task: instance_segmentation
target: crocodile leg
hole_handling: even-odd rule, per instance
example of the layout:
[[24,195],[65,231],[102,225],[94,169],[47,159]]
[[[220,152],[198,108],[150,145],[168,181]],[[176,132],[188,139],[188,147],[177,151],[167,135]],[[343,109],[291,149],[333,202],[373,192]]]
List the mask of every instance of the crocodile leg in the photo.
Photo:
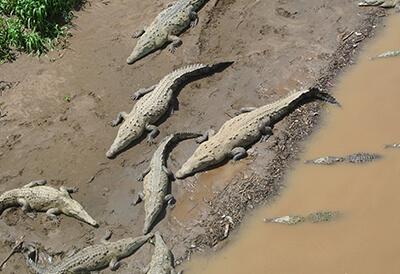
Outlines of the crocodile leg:
[[32,210],[29,204],[26,200],[22,198],[18,198],[17,201],[24,213],[28,213],[29,212]]
[[172,1],[174,2],[171,2],[167,4],[167,8],[171,7],[176,4],[176,1]]
[[51,208],[46,211],[46,215],[50,218],[53,219],[57,217],[57,215],[61,213],[61,210],[57,208]]
[[172,194],[167,194],[164,199],[164,200],[169,208],[171,208],[175,207],[176,201],[176,200]]
[[23,188],[30,188],[38,186],[41,186],[47,184],[47,181],[44,179],[40,180],[31,181],[30,183],[29,183],[23,186]]
[[239,160],[243,158],[247,155],[246,149],[242,147],[236,147],[232,149],[231,153],[233,157],[234,162],[235,161]]
[[259,127],[260,132],[262,135],[260,139],[260,142],[264,142],[268,140],[269,137],[273,134],[272,129],[270,125],[270,119],[268,118],[261,123]]
[[237,113],[236,111],[236,115],[241,115],[239,114],[250,112],[256,109],[256,107],[242,107]]
[[147,125],[146,128],[146,130],[150,131],[149,135],[148,133],[148,138],[147,142],[150,144],[153,144],[154,143],[154,139],[159,133],[159,129],[154,125]]
[[143,181],[144,177],[149,173],[151,169],[150,166],[145,170],[144,170],[140,176],[138,176],[137,180],[139,181]]
[[114,127],[118,125],[124,120],[125,120],[128,115],[126,112],[119,112],[117,115],[116,119],[111,122],[111,126]]
[[65,194],[69,195],[70,193],[74,193],[78,192],[79,188],[77,187],[70,187],[62,186],[58,189]]
[[167,38],[169,42],[171,42],[172,43],[168,46],[168,50],[172,53],[175,53],[177,47],[179,47],[182,43],[182,41],[178,36],[172,35],[171,34],[167,36],[169,37]]
[[121,264],[118,260],[117,258],[113,258],[110,262],[109,264],[110,270],[115,271],[121,266]]
[[190,20],[191,20],[190,25],[190,27],[194,27],[198,24],[199,20],[198,14],[194,11],[194,8],[191,4],[188,8],[188,12]]
[[132,34],[132,38],[136,38],[134,39],[138,38],[144,34],[145,32],[146,27],[144,27],[136,31]]
[[101,238],[100,242],[104,244],[108,243],[112,235],[112,231],[111,230],[107,230],[104,236]]
[[138,204],[144,200],[144,196],[143,192],[139,192],[137,196],[137,197],[136,201],[134,201],[133,205],[137,205]]
[[215,131],[212,129],[207,130],[202,136],[201,136],[195,139],[196,143],[198,143],[199,144],[204,142],[208,140],[211,136],[215,134]]
[[146,88],[142,88],[136,91],[131,97],[132,100],[137,100],[144,95],[154,90],[157,86],[158,85],[154,85]]

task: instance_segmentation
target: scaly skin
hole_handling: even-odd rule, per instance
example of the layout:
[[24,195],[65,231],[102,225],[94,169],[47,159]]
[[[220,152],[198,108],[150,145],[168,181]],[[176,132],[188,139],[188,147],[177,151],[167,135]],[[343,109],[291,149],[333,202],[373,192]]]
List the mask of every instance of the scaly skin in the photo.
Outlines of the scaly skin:
[[170,187],[170,177],[172,177],[172,172],[167,168],[166,164],[169,150],[171,149],[171,145],[183,140],[193,138],[200,137],[202,134],[188,133],[175,133],[177,134],[172,134],[164,138],[153,155],[148,169],[143,174],[140,178],[144,177],[143,186],[143,193],[139,195],[140,199],[144,200],[145,216],[145,221],[143,231],[146,235],[151,229],[162,210],[163,210],[165,203],[169,203],[173,198],[172,194],[168,194]]
[[37,181],[34,181],[26,185],[21,188],[10,190],[0,195],[0,214],[6,209],[12,207],[21,206],[24,212],[34,211],[41,212],[46,212],[48,216],[53,217],[57,214],[61,214],[61,213],[87,223],[93,226],[97,227],[98,223],[87,213],[81,205],[70,196],[70,193],[74,192],[77,190],[72,188],[60,187],[59,190],[49,186],[45,186],[46,182],[45,180],[41,180]]
[[178,69],[167,75],[155,86],[137,91],[132,99],[137,99],[142,96],[133,107],[132,111],[128,114],[124,112],[120,112],[117,117],[111,124],[116,127],[120,122],[124,121],[120,127],[116,138],[106,154],[107,158],[113,158],[119,153],[127,147],[134,141],[140,138],[146,131],[150,131],[149,138],[149,143],[158,133],[158,129],[154,124],[160,120],[167,112],[171,107],[171,101],[177,97],[176,91],[186,82],[192,79],[201,76],[209,75],[222,70],[234,62],[226,62],[213,65],[194,64]]
[[379,6],[385,8],[393,8],[399,5],[400,1],[400,0],[363,0],[358,3],[359,6]]
[[119,240],[115,242],[110,242],[104,239],[101,243],[89,246],[65,258],[58,264],[53,266],[49,266],[45,268],[38,265],[29,258],[27,260],[29,268],[36,274],[57,274],[88,273],[106,268],[109,266],[111,270],[116,270],[120,264],[119,260],[130,256],[155,235],[148,234],[150,235],[142,236],[135,238],[127,238]]
[[331,221],[337,218],[340,213],[337,211],[318,211],[309,214],[306,216],[290,215],[272,218],[268,218],[264,219],[264,222],[273,223],[278,223],[282,224],[293,225],[305,222],[318,223]]
[[140,37],[132,53],[127,59],[127,63],[131,64],[160,48],[161,48],[171,41],[170,50],[172,52],[182,43],[181,39],[177,36],[190,26],[195,26],[198,21],[197,11],[209,0],[179,0],[164,10],[158,15],[148,28],[144,28],[136,33],[134,36],[136,38]]
[[357,163],[357,164],[370,162],[381,158],[381,156],[377,154],[370,153],[366,153],[362,152],[363,153],[356,153],[341,157],[333,156],[328,156],[306,161],[304,162],[310,164],[325,165],[332,165],[341,162],[353,163]]
[[159,232],[155,232],[154,242],[155,247],[153,255],[146,274],[177,274],[174,268],[174,259],[172,253],[166,245],[162,237]]
[[271,127],[301,105],[312,100],[324,97],[332,103],[338,104],[334,98],[322,92],[316,88],[296,92],[274,103],[253,109],[247,108],[242,110],[248,113],[243,113],[227,121],[214,136],[212,136],[206,141],[200,144],[191,157],[187,160],[176,174],[176,178],[183,178],[200,171],[203,171],[221,163],[230,158],[236,161],[242,158],[246,155],[246,148],[250,146],[259,140],[265,141],[272,133]]

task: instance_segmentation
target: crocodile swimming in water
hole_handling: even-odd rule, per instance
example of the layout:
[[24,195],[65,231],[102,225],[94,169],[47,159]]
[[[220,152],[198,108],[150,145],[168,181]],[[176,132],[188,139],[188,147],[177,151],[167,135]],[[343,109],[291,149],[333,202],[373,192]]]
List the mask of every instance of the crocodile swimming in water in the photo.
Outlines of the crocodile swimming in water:
[[173,195],[167,192],[170,190],[170,179],[173,175],[166,165],[169,151],[172,147],[171,146],[186,139],[195,138],[201,136],[201,134],[191,133],[175,133],[164,138],[153,155],[149,166],[143,173],[139,180],[143,180],[143,193],[139,193],[137,203],[142,200],[144,201],[145,217],[143,232],[145,234],[149,232],[163,209],[165,204],[170,204],[173,199]]
[[0,214],[6,209],[12,207],[21,206],[23,211],[27,213],[31,211],[44,212],[50,217],[54,217],[58,214],[62,213],[68,216],[70,216],[96,227],[99,225],[84,209],[80,204],[71,197],[70,193],[76,192],[77,188],[70,188],[62,186],[58,189],[49,186],[45,186],[47,180],[36,180],[38,181],[33,181],[23,187],[7,191],[0,195]]
[[333,221],[332,220],[338,217],[339,213],[338,211],[318,211],[309,214],[305,216],[295,215],[290,215],[272,218],[268,218],[264,219],[264,222],[271,223],[278,223],[282,224],[293,225],[305,222],[317,223]]
[[144,272],[147,274],[182,274],[182,271],[177,273],[174,268],[174,258],[172,253],[167,246],[159,232],[156,232],[153,240],[154,244],[154,252],[147,270]]
[[113,242],[108,241],[108,238],[112,235],[109,233],[102,239],[101,243],[89,246],[82,249],[73,254],[66,257],[57,264],[45,267],[38,265],[31,257],[29,253],[27,256],[27,263],[30,270],[37,274],[75,274],[91,273],[108,267],[112,270],[116,270],[120,265],[120,260],[130,256],[138,250],[143,245],[155,236],[151,234],[134,238],[126,238]]
[[399,148],[400,150],[400,143],[395,143],[393,144],[388,144],[383,147],[387,148]]
[[182,40],[177,36],[180,34],[190,26],[194,27],[198,22],[197,11],[209,0],[178,0],[168,7],[159,14],[148,28],[145,27],[138,31],[132,36],[135,38],[139,38],[133,51],[127,59],[127,64],[132,64],[138,60],[170,43],[169,50],[173,53],[178,46],[182,44]]
[[189,81],[200,77],[209,75],[221,71],[232,64],[234,62],[224,62],[213,65],[195,64],[183,67],[172,72],[167,75],[156,85],[138,90],[133,96],[133,100],[138,100],[132,109],[130,113],[122,112],[118,113],[117,118],[112,122],[112,126],[116,126],[123,122],[113,143],[107,152],[105,157],[113,158],[119,153],[130,145],[134,141],[140,138],[146,131],[151,131],[148,135],[148,141],[151,142],[158,133],[158,129],[155,124],[166,114],[169,109],[173,110],[171,103],[176,97],[179,90],[183,85]]
[[370,162],[381,158],[382,156],[378,154],[361,152],[362,153],[356,153],[345,156],[331,156],[321,157],[316,159],[304,161],[308,164],[329,165],[332,165],[341,162],[354,163],[358,164]]
[[241,109],[242,113],[224,123],[218,132],[207,140],[200,144],[191,157],[187,160],[176,174],[176,178],[183,178],[192,175],[197,172],[212,168],[230,158],[236,161],[246,156],[246,148],[250,146],[259,140],[264,141],[272,134],[272,127],[286,116],[297,108],[306,103],[318,99],[322,99],[332,103],[339,104],[333,97],[321,91],[318,88],[314,87],[309,89],[295,92],[282,99],[270,104],[257,108],[245,108]]
[[385,8],[390,8],[399,7],[400,3],[400,0],[363,0],[358,3],[359,6],[379,6]]

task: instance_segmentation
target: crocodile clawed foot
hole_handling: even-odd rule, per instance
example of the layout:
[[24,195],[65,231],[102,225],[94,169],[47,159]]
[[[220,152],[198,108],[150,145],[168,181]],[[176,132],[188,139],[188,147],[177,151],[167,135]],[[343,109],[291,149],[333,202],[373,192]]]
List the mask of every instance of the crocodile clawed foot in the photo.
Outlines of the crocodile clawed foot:
[[167,48],[170,53],[173,54],[176,52],[176,47],[172,44],[170,44]]
[[261,144],[262,142],[266,142],[270,137],[270,135],[263,135],[260,139]]
[[196,19],[191,21],[190,23],[190,27],[193,28],[196,26],[197,26],[197,25],[199,21],[199,20],[197,17]]
[[155,145],[156,143],[155,139],[153,138],[148,138],[146,142],[147,142],[149,146]]
[[140,96],[136,94],[133,94],[133,96],[132,94],[130,98],[132,98],[130,99],[134,101],[138,100]]

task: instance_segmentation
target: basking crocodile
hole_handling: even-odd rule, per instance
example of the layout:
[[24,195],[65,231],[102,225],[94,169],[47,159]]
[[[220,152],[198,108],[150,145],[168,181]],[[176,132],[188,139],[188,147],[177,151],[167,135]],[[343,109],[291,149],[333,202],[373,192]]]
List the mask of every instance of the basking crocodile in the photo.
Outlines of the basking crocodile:
[[291,112],[301,105],[316,99],[323,99],[333,103],[338,104],[336,100],[331,96],[322,92],[317,88],[311,88],[306,90],[295,92],[284,98],[273,103],[257,108],[245,108],[241,109],[242,113],[224,123],[218,132],[206,141],[200,144],[191,157],[187,160],[176,174],[176,178],[183,178],[200,171],[206,170],[223,162],[229,158],[233,158],[234,161],[241,159],[246,155],[246,148],[250,146],[259,140],[264,141],[272,134],[271,128],[278,122]]
[[0,214],[6,209],[12,207],[21,206],[23,211],[26,212],[32,211],[45,212],[50,217],[54,217],[58,214],[62,213],[68,216],[70,216],[96,227],[99,225],[84,209],[81,205],[70,196],[70,193],[76,192],[77,188],[70,188],[62,186],[58,189],[49,186],[45,186],[47,180],[39,180],[37,181],[33,181],[21,188],[10,190],[0,195]]
[[359,6],[379,6],[385,8],[391,8],[398,7],[399,3],[400,5],[400,0],[363,0],[358,3]]
[[172,134],[164,138],[153,155],[149,167],[144,171],[139,180],[143,180],[143,192],[138,195],[137,203],[144,199],[145,215],[145,221],[143,231],[144,234],[148,233],[151,229],[160,213],[163,210],[165,203],[171,204],[174,199],[172,195],[167,193],[170,191],[170,179],[173,175],[166,165],[169,149],[170,151],[172,145],[177,143],[177,142],[192,138],[200,137],[202,134],[190,133],[175,133],[177,134]]
[[357,164],[370,162],[381,158],[382,156],[378,154],[361,152],[362,153],[356,153],[345,156],[328,156],[306,161],[304,162],[308,164],[329,165],[332,165],[340,162],[355,163]]
[[154,252],[152,256],[151,261],[145,274],[181,274],[182,272],[177,273],[174,268],[174,258],[172,252],[168,248],[159,232],[155,232],[155,236],[153,241],[155,246]]
[[280,217],[272,218],[268,218],[264,219],[264,222],[275,223],[279,223],[283,224],[292,225],[305,222],[317,223],[333,221],[332,220],[338,217],[339,213],[338,211],[319,211],[317,212],[311,213],[306,216],[293,215],[289,215]]
[[171,101],[176,98],[178,90],[187,82],[194,79],[221,71],[234,62],[224,62],[213,65],[194,64],[178,69],[167,75],[156,85],[149,88],[144,88],[137,91],[133,96],[134,101],[139,99],[129,114],[124,112],[118,113],[117,118],[112,122],[112,126],[116,126],[124,120],[112,145],[106,154],[107,158],[113,158],[119,153],[127,147],[134,141],[140,138],[146,131],[150,131],[148,138],[150,143],[158,133],[158,129],[154,124],[167,113],[168,109],[174,109],[171,105]]
[[171,42],[168,49],[173,53],[178,46],[183,42],[177,35],[180,34],[190,26],[194,27],[198,22],[197,11],[209,0],[178,0],[160,13],[151,24],[148,28],[145,27],[138,31],[132,36],[135,38],[139,38],[137,43],[132,53],[127,59],[127,63],[131,64],[151,53],[165,46],[166,44]]
[[108,240],[112,233],[108,233],[102,240],[101,243],[89,246],[80,250],[73,254],[66,257],[59,263],[55,265],[50,265],[46,267],[40,266],[29,256],[27,256],[27,262],[28,266],[34,273],[41,274],[46,274],[89,273],[103,269],[109,266],[111,270],[116,270],[120,265],[120,260],[130,256],[135,252],[155,235],[150,234],[145,236],[141,236],[136,238],[126,238],[113,242],[109,242]]

